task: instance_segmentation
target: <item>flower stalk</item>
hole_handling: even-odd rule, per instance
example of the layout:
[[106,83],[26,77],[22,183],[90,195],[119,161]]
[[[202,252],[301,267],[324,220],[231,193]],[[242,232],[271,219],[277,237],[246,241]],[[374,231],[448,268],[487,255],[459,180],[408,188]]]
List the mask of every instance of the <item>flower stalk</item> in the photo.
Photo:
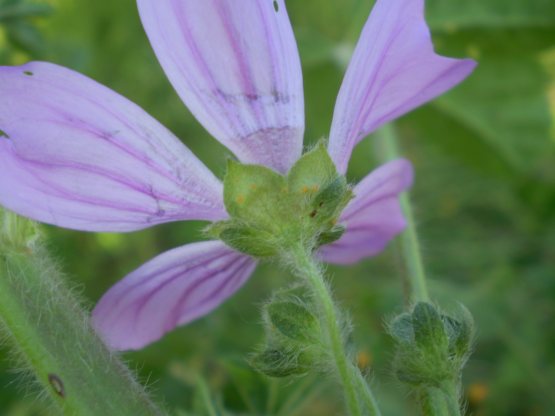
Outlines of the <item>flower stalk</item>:
[[320,266],[314,259],[310,251],[302,243],[292,247],[290,251],[291,261],[297,274],[303,279],[311,289],[321,323],[323,342],[324,347],[331,352],[336,370],[344,390],[346,405],[351,416],[356,416],[366,414],[373,416],[377,416],[381,414],[376,401],[366,381],[347,353],[345,347],[345,337],[342,330],[342,319],[333,299],[328,286],[324,279]]
[[102,414],[109,415],[151,416],[164,414],[150,400],[147,394],[120,360],[102,344],[90,326],[87,315],[81,307],[73,292],[66,287],[58,270],[41,244],[33,224],[14,215],[0,211],[0,321],[0,325],[21,365],[34,376],[40,387],[48,396],[56,414],[90,416]]
[[[399,197],[401,206],[407,223],[406,230],[400,235],[400,245],[403,256],[408,272],[409,283],[411,288],[412,302],[424,302],[429,301],[429,297],[420,246],[414,218],[412,205],[408,193],[402,193]],[[394,160],[400,157],[395,130],[391,123],[382,128],[379,132],[384,161]]]

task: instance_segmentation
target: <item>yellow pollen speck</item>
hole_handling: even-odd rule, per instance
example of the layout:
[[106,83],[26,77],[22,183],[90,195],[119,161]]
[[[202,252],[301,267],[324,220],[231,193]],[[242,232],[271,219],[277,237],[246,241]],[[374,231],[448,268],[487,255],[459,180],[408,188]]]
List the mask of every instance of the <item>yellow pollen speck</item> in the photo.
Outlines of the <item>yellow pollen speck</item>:
[[245,201],[245,197],[243,195],[239,195],[236,199],[236,202],[239,204],[243,204]]
[[370,365],[372,361],[372,356],[366,351],[359,351],[357,355],[357,366],[362,370],[367,369]]
[[489,391],[488,386],[482,383],[474,383],[469,386],[468,391],[468,397],[470,402],[476,404],[482,402],[487,398]]
[[319,186],[318,185],[314,185],[311,187],[311,191],[315,192],[319,190]]
[[304,185],[306,186],[303,186],[301,190],[303,194],[304,193],[307,193],[309,190],[308,186]]

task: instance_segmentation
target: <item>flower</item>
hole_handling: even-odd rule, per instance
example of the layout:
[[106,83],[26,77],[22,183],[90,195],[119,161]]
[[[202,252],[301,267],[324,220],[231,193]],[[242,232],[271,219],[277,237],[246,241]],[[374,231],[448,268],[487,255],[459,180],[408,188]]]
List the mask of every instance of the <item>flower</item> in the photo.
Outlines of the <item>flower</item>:
[[[227,219],[221,182],[169,131],[130,101],[85,76],[50,63],[32,62],[20,67],[0,67],[0,205],[32,219],[72,229],[91,231],[129,232],[167,222],[193,219],[215,221]],[[304,127],[304,104],[300,61],[284,0],[138,0],[141,19],[158,59],[178,94],[200,123],[243,163],[261,164],[285,174],[302,154]],[[424,17],[424,0],[378,0],[365,26],[339,92],[327,148],[340,174],[345,174],[353,146],[377,128],[453,87],[471,73],[476,63],[470,60],[456,60],[435,55]],[[161,254],[121,280],[103,296],[93,312],[93,322],[100,335],[113,349],[138,349],[160,338],[165,333],[209,312],[238,290],[252,274],[257,261],[228,247],[220,241],[205,241],[186,245]],[[412,167],[406,160],[395,160],[373,171],[354,188],[355,196],[339,219],[347,230],[339,240],[321,248],[320,254],[324,261],[347,264],[378,253],[406,225],[396,196],[412,183]]]

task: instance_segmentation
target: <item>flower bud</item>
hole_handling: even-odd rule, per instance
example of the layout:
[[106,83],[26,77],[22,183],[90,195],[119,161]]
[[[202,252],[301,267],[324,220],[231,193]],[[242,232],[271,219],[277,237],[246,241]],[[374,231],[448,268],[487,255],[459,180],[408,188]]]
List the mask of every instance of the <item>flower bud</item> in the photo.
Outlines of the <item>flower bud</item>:
[[284,337],[288,338],[289,340],[301,343],[310,342],[318,342],[320,330],[318,320],[302,303],[294,299],[273,301],[266,306],[266,314],[271,325]]
[[253,367],[264,374],[273,377],[283,377],[293,375],[301,375],[306,373],[316,366],[322,353],[320,346],[321,331],[319,321],[314,313],[312,304],[305,298],[301,287],[295,286],[287,289],[278,291],[263,308],[263,316],[265,325],[266,339],[265,345],[257,352],[251,356],[250,362]]
[[389,332],[396,344],[395,369],[396,375],[403,382],[417,386],[426,385],[440,387],[446,382],[457,383],[462,369],[468,357],[471,348],[473,329],[473,320],[467,309],[461,306],[461,312],[457,318],[445,314],[432,304],[421,302],[416,304],[411,313],[404,313],[393,319],[388,326]]

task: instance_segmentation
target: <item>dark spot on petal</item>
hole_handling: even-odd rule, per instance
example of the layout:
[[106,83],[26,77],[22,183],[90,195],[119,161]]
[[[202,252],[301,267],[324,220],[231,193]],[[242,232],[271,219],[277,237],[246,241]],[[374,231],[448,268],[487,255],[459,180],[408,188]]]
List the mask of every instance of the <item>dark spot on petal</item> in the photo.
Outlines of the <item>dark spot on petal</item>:
[[28,76],[33,76],[34,74],[33,72],[29,71],[23,71],[24,74]]
[[274,9],[276,13],[279,12],[279,5],[277,1],[278,0],[274,0],[273,3]]
[[10,139],[10,137],[7,133],[0,129],[0,138],[5,137],[5,138]]
[[62,398],[66,398],[64,384],[60,377],[56,375],[51,373],[52,374],[48,374],[48,380],[49,382],[56,394]]

